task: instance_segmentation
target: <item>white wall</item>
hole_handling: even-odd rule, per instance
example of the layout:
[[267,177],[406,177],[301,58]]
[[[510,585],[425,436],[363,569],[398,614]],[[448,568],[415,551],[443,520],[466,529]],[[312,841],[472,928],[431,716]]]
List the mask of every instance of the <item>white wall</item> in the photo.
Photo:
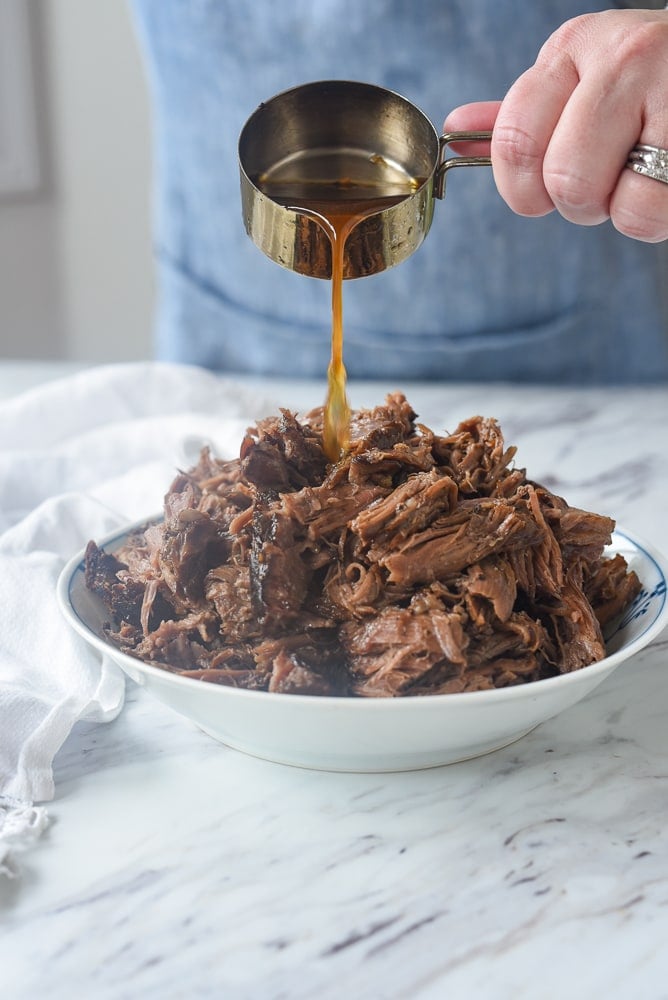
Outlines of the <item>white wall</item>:
[[0,358],[56,358],[92,361],[132,360],[151,356],[153,293],[150,223],[150,125],[145,80],[125,0],[0,0],[0,5],[17,2],[28,8],[31,16],[32,49],[40,155],[40,182],[36,190],[0,196]]

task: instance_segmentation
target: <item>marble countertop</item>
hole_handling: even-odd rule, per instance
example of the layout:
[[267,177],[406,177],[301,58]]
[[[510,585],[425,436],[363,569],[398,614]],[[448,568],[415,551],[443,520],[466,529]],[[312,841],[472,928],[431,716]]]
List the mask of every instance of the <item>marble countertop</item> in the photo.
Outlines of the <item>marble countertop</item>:
[[[0,881],[0,994],[10,1000],[39,997],[142,998],[402,998],[656,998],[668,996],[668,633],[603,682],[587,699],[507,748],[468,762],[413,773],[355,774],[304,771],[249,757],[218,744],[128,682],[127,704],[115,723],[77,726],[56,759],[56,798],[49,805],[51,827],[24,860],[21,879]],[[431,385],[404,389],[426,423],[449,424],[480,411],[499,418],[507,441],[518,446],[518,462],[573,504],[612,515],[624,526],[668,553],[668,393],[663,389],[593,391]],[[321,401],[322,385],[277,386],[258,382],[258,390],[289,406]],[[376,402],[381,388],[352,385],[351,402]],[[0,395],[11,391],[0,369]]]

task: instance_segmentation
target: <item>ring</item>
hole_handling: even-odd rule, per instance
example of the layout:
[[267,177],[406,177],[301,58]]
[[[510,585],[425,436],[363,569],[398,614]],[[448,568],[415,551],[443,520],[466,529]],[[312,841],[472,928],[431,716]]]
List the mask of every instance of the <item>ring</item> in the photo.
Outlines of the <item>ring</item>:
[[640,144],[631,149],[626,165],[630,169],[640,174],[668,184],[668,150],[645,144]]

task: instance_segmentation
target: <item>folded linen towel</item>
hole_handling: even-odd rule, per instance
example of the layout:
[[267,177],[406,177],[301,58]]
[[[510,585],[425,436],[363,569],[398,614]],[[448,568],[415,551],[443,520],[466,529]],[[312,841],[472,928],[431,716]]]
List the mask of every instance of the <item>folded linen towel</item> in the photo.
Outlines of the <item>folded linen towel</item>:
[[48,822],[44,808],[33,805],[54,798],[53,759],[78,720],[110,721],[121,711],[124,698],[124,678],[117,666],[88,647],[65,623],[56,604],[55,587],[62,566],[92,538],[100,538],[115,528],[159,512],[164,493],[176,470],[194,463],[202,443],[210,443],[220,457],[233,457],[246,427],[272,407],[232,381],[190,366],[142,363],[87,370],[27,392],[0,405],[0,874],[15,875],[18,866],[10,854],[32,842]]

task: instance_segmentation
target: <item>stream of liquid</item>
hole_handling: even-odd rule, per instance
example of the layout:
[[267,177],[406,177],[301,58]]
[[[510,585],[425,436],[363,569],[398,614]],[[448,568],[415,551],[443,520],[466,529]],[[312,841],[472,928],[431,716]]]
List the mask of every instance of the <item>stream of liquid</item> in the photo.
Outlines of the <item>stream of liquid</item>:
[[262,191],[278,203],[312,219],[324,230],[330,242],[332,262],[331,287],[332,330],[331,339],[331,355],[327,373],[328,387],[324,410],[323,442],[326,455],[331,462],[337,462],[347,450],[349,444],[350,410],[346,391],[347,375],[343,357],[343,284],[346,260],[346,242],[356,226],[365,219],[409,197],[422,183],[382,157],[354,150],[312,151],[283,162],[262,176],[257,182]]

